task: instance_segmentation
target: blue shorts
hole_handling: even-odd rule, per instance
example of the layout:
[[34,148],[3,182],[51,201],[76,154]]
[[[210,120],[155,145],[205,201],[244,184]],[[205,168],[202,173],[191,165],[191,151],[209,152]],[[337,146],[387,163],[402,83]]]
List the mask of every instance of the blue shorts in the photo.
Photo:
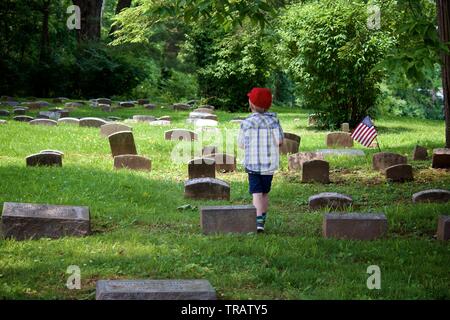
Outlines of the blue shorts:
[[261,193],[268,193],[271,191],[271,187],[273,178],[273,175],[262,175],[258,173],[256,173],[248,172],[249,182],[249,190],[250,194]]

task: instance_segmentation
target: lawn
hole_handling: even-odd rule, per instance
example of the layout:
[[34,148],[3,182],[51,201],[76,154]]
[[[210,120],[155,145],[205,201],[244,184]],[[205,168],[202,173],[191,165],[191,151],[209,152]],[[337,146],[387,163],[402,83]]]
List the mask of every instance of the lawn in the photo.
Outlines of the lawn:
[[[93,234],[84,238],[46,239],[27,241],[0,240],[0,299],[95,299],[95,282],[100,279],[208,279],[216,289],[220,299],[450,299],[450,246],[435,239],[438,215],[450,213],[450,204],[411,205],[412,193],[431,188],[450,189],[450,171],[431,169],[431,161],[411,161],[412,148],[418,143],[431,149],[444,146],[444,122],[386,117],[377,120],[381,149],[408,155],[408,160],[414,167],[415,181],[401,184],[387,183],[381,174],[371,169],[371,157],[378,149],[365,149],[366,157],[351,158],[343,156],[330,158],[332,184],[301,184],[300,174],[287,171],[287,157],[283,155],[281,171],[275,177],[265,235],[203,235],[199,225],[199,206],[216,204],[250,204],[246,175],[240,166],[237,173],[219,174],[218,178],[231,183],[231,201],[194,201],[183,198],[184,182],[187,178],[187,165],[171,162],[171,152],[176,143],[164,141],[164,131],[173,128],[194,128],[184,122],[189,112],[173,111],[163,108],[151,111],[142,108],[122,109],[111,114],[85,107],[71,113],[75,117],[115,115],[125,119],[137,114],[170,115],[173,121],[171,127],[152,127],[144,123],[132,125],[139,154],[152,159],[152,172],[113,171],[109,143],[99,135],[99,129],[62,125],[55,127],[32,126],[12,121],[0,126],[0,202],[18,202],[89,206],[91,214]],[[325,191],[345,193],[353,197],[355,204],[352,211],[385,213],[389,222],[389,230],[385,239],[367,242],[323,239],[321,232],[323,212],[308,210],[308,196]],[[284,130],[301,135],[301,151],[325,148],[325,132],[306,127],[308,111],[279,107],[274,110],[279,113]],[[25,157],[45,149],[56,149],[64,152],[63,168],[26,168]],[[67,269],[71,264],[81,267],[82,290],[66,289]],[[381,267],[381,290],[369,290],[366,285],[367,269],[371,264]],[[238,129],[239,125],[228,123],[232,118],[245,115],[217,111],[221,129]],[[177,207],[192,204],[196,209],[179,211]]]

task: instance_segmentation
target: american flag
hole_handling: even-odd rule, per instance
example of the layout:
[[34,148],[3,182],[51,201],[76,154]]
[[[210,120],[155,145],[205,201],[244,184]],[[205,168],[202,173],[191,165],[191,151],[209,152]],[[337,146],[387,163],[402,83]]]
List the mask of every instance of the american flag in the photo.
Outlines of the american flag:
[[368,116],[364,118],[364,119],[357,127],[351,135],[352,139],[357,141],[366,147],[369,147],[377,136],[378,135],[376,129],[373,124],[370,117]]

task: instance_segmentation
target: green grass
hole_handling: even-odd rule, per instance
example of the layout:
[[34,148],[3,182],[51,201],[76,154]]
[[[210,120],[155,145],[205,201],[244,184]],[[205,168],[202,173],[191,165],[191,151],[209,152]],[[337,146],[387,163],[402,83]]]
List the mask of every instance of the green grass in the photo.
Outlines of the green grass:
[[[207,278],[216,289],[220,299],[450,299],[450,246],[434,239],[439,214],[450,214],[450,204],[411,205],[411,194],[429,188],[450,188],[450,171],[430,169],[430,161],[413,162],[410,153],[417,142],[431,149],[444,145],[444,122],[397,118],[384,118],[377,121],[380,131],[380,142],[383,149],[407,155],[415,170],[415,182],[400,184],[386,183],[383,176],[371,169],[371,155],[378,150],[365,150],[367,156],[359,158],[339,157],[330,158],[332,185],[300,184],[300,174],[287,172],[287,158],[283,155],[281,171],[275,176],[266,235],[229,235],[205,236],[201,233],[198,210],[177,211],[177,207],[187,204],[198,206],[214,204],[247,204],[252,201],[247,189],[246,175],[240,167],[238,173],[218,174],[219,178],[231,183],[231,202],[194,201],[183,199],[183,183],[187,178],[187,165],[174,163],[170,159],[174,143],[164,141],[162,133],[170,128],[184,127],[188,112],[176,112],[165,109],[150,111],[138,108],[106,114],[86,107],[70,114],[75,117],[116,115],[127,118],[135,114],[170,115],[174,119],[171,127],[151,127],[145,124],[132,124],[139,154],[152,158],[153,170],[149,173],[113,170],[108,140],[100,137],[98,129],[62,125],[50,128],[9,121],[7,125],[0,125],[0,202],[19,202],[90,206],[93,234],[84,238],[45,239],[29,241],[0,240],[0,299],[94,299],[96,279],[134,279],[138,278],[173,279]],[[321,232],[323,211],[310,211],[307,204],[308,196],[326,191],[346,193],[354,198],[354,211],[386,213],[389,221],[389,232],[385,239],[368,242],[322,239]],[[306,127],[308,112],[276,107],[285,131],[301,134],[301,151],[325,148],[325,133]],[[63,168],[26,168],[25,157],[44,149],[56,149],[65,152]],[[65,285],[68,277],[66,270],[69,265],[79,265],[82,273],[82,290],[68,290]],[[367,290],[367,268],[370,264],[381,267],[382,290]],[[233,117],[245,115],[217,112],[221,123],[220,128],[238,129],[238,125],[228,123]]]

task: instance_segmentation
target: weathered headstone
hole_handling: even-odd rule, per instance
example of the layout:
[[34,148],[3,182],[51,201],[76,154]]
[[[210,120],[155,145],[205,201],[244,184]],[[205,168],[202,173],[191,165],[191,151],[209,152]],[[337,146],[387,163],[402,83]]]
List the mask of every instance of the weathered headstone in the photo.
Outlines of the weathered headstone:
[[189,122],[194,123],[195,121],[199,119],[208,120],[213,120],[218,121],[218,119],[217,115],[212,114],[208,113],[198,112],[191,112],[189,115],[188,123]]
[[129,131],[118,132],[113,134],[108,137],[110,143],[112,155],[114,157],[121,155],[137,155],[137,152],[134,140],[133,133]]
[[300,170],[301,170],[304,162],[314,160],[324,160],[324,156],[320,153],[312,152],[301,152],[289,156],[289,170],[295,171]]
[[347,133],[351,132],[350,131],[350,127],[349,123],[342,123],[341,126],[341,131]]
[[36,119],[29,122],[30,125],[35,125],[52,126],[57,126],[58,124],[58,122],[54,120],[48,119]]
[[116,156],[114,158],[114,168],[117,169],[127,169],[134,170],[151,171],[151,160],[145,157],[136,155],[132,155],[126,154],[128,155],[124,155]]
[[125,101],[127,102],[120,102],[120,107],[125,108],[133,108],[135,105],[135,103],[130,101]]
[[442,203],[449,202],[450,200],[450,191],[446,190],[436,189],[429,189],[431,190],[426,190],[415,193],[412,197],[412,202],[415,203]]
[[38,153],[42,154],[49,153],[53,153],[61,155],[62,158],[64,158],[64,153],[62,151],[56,150],[42,150]]
[[98,118],[89,117],[87,118],[82,118],[79,122],[79,126],[82,127],[88,127],[99,128],[103,125],[107,124],[108,122],[102,119]]
[[186,198],[198,199],[209,200],[230,200],[230,186],[224,181],[212,178],[197,178],[185,182],[185,190],[184,194]]
[[208,281],[204,280],[99,280],[96,285],[96,300],[216,300],[216,294],[214,289]]
[[330,183],[329,174],[329,163],[325,161],[321,160],[313,160],[309,161],[304,161],[302,168],[302,182],[307,183],[316,182],[326,184]]
[[111,105],[112,103],[111,99],[105,98],[99,98],[95,100],[96,103],[101,104]]
[[5,202],[3,206],[2,221],[2,225],[3,233],[6,238],[12,238],[17,240],[21,240],[45,238],[58,238],[68,236],[84,236],[90,234],[90,216],[88,207],[60,206],[37,204],[17,203]]
[[166,131],[165,134],[165,140],[178,141],[196,141],[198,140],[198,136],[195,132],[183,129],[172,129],[174,130]]
[[353,201],[351,197],[342,194],[336,193],[327,192],[311,196],[309,199],[309,207],[314,210],[320,209],[326,207],[324,208],[329,208],[335,210],[340,209],[344,209],[352,205]]
[[59,120],[58,118],[58,123],[68,124],[79,125],[80,120],[76,118],[60,118]]
[[200,108],[213,110],[214,112],[215,108],[215,107],[211,105],[203,105],[198,108]]
[[133,120],[137,121],[138,122],[151,122],[156,121],[156,117],[152,116],[144,115],[135,115],[134,117],[133,115]]
[[201,113],[214,114],[214,111],[212,109],[208,108],[207,108],[199,107],[201,108],[194,109],[193,112],[196,113]]
[[205,155],[206,158],[212,158],[215,160],[217,173],[218,172],[225,173],[229,172],[233,172],[236,171],[236,166],[237,162],[235,157],[233,155],[221,153],[215,153],[217,154],[213,154]]
[[442,148],[440,149],[434,149],[433,154],[432,164],[432,168],[441,168],[446,169],[450,168],[450,148]]
[[349,133],[341,132],[332,132],[334,133],[329,133],[326,137],[326,141],[327,147],[331,148],[336,147],[340,147],[344,148],[349,147],[353,147],[353,140],[350,134]]
[[318,116],[315,114],[310,114],[308,117],[308,126],[316,126],[318,122]]
[[26,158],[26,165],[29,166],[57,166],[61,167],[62,165],[62,155],[57,153],[38,153],[40,154],[35,154],[31,155]]
[[138,104],[141,105],[146,105],[150,103],[151,102],[147,99],[138,99]]
[[356,157],[365,156],[365,154],[363,150],[355,149],[320,149],[316,151],[318,152],[317,153],[321,154],[324,156],[347,156]]
[[180,104],[176,104],[172,105],[172,109],[175,110],[183,111],[190,110],[191,106],[188,104],[184,104],[178,103]]
[[202,154],[203,156],[208,155],[212,155],[218,153],[218,147],[216,146],[206,146],[202,148]]
[[144,107],[145,109],[152,110],[156,109],[158,107],[154,104],[145,104]]
[[385,172],[386,178],[388,181],[395,182],[400,182],[413,181],[414,179],[412,166],[407,164],[398,164],[400,165],[396,165],[386,168]]
[[149,121],[149,125],[152,126],[170,126],[171,124],[171,122],[166,120],[158,120],[150,122]]
[[10,116],[10,112],[7,110],[0,110],[0,116]]
[[99,108],[104,112],[112,112],[113,110],[112,106],[105,104],[99,104],[98,107]]
[[72,108],[76,108],[83,107],[83,104],[82,104],[78,102],[67,102],[69,103],[65,103],[65,107]]
[[446,241],[450,240],[450,216],[440,216],[439,220],[438,221],[437,235],[437,239],[441,241]]
[[109,124],[102,125],[100,128],[100,135],[103,137],[108,137],[113,134],[118,132],[125,131],[132,131],[132,128],[128,126],[118,123],[107,123]]
[[188,166],[188,172],[189,178],[190,180],[198,178],[215,178],[216,176],[215,171],[216,173],[215,164],[215,160],[211,158],[199,158],[189,161]]
[[44,101],[35,101],[31,102],[26,102],[22,104],[25,105],[31,109],[35,109],[46,108],[50,106],[50,104],[48,102]]
[[384,214],[363,214],[354,213],[350,214],[325,214],[323,222],[323,234],[325,238],[347,239],[354,240],[374,240],[384,236],[386,234],[388,225],[387,220]]
[[23,108],[14,108],[12,111],[13,114],[16,115],[25,115],[25,114],[27,110]]
[[14,122],[15,121],[22,122],[29,122],[33,120],[34,120],[34,118],[29,116],[20,115],[18,116],[13,117]]
[[234,206],[215,206],[203,207],[200,209],[201,215],[201,226],[204,234],[231,233],[256,233],[256,208],[251,205],[236,205]]
[[108,116],[107,119],[111,121],[121,121],[122,119],[120,117],[114,116]]
[[372,161],[373,167],[374,170],[378,170],[383,171],[389,167],[400,164],[405,164],[407,163],[407,159],[406,157],[399,154],[392,153],[386,152],[381,152],[373,155]]
[[412,157],[414,161],[420,161],[427,160],[428,158],[428,153],[427,148],[416,145],[413,151],[413,157]]
[[301,137],[295,134],[286,132],[284,134],[284,138],[283,143],[280,147],[280,150],[279,148],[281,154],[293,154],[298,153],[300,145]]

